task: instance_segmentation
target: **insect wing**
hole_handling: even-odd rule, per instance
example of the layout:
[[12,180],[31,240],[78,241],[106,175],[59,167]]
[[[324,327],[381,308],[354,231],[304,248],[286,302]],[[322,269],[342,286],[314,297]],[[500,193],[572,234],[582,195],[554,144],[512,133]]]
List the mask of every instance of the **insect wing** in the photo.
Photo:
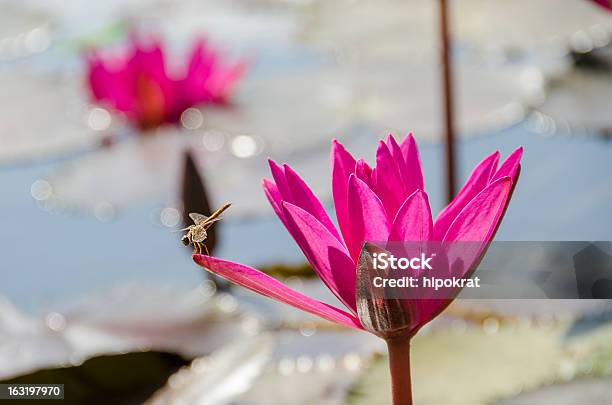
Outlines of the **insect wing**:
[[196,226],[191,229],[191,238],[193,242],[202,242],[207,238],[207,234],[206,229],[202,226]]
[[211,216],[207,218],[210,220],[220,217],[221,214],[232,205],[229,203],[223,206],[210,215]]
[[178,232],[182,232],[187,231],[193,227],[193,225],[189,225],[191,226],[185,228],[173,230],[170,232],[174,232],[174,233]]
[[217,218],[209,220],[207,219],[204,223],[200,224],[206,229],[207,229],[214,223],[221,220],[221,218]]
[[189,213],[189,216],[195,224],[195,225],[199,225],[205,221],[208,217],[204,215],[196,213]]

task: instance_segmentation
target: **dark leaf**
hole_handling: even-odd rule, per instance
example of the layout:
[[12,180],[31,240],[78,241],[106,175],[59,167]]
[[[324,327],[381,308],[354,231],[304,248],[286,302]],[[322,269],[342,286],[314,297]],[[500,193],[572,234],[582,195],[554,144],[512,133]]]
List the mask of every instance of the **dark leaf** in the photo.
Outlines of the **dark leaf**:
[[[183,223],[185,227],[194,224],[188,214],[192,212],[199,213],[208,216],[215,210],[211,205],[205,182],[202,175],[198,169],[190,151],[185,151],[185,162],[183,175],[182,192],[181,196],[183,205]],[[220,224],[218,223],[208,229],[207,234],[206,245],[210,253],[213,254],[217,241],[217,230]]]

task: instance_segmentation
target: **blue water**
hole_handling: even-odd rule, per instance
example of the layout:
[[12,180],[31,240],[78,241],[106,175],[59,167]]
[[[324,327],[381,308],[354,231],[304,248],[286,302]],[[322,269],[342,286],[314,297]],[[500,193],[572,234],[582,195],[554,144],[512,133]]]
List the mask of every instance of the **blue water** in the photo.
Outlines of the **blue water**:
[[[93,217],[43,211],[31,196],[30,187],[35,180],[46,175],[61,163],[0,169],[0,276],[0,293],[28,312],[37,313],[54,309],[89,292],[114,286],[124,282],[138,282],[143,285],[170,284],[183,287],[196,286],[202,279],[201,270],[191,262],[189,255],[178,242],[178,236],[152,219],[160,206],[153,202],[138,205],[121,212],[112,222],[102,223]],[[459,142],[458,153],[461,181],[465,180],[474,165],[483,157],[498,148],[505,156],[520,144],[525,148],[522,174],[512,202],[498,234],[498,239],[517,240],[612,240],[612,143],[598,138],[577,135],[544,137],[530,131],[527,124],[521,124],[494,135],[466,139]],[[277,220],[271,216],[243,222],[224,221],[218,255],[253,265],[276,262],[299,262],[303,257]],[[440,144],[421,144],[421,152],[426,175],[427,190],[435,213],[443,204],[442,151]]]

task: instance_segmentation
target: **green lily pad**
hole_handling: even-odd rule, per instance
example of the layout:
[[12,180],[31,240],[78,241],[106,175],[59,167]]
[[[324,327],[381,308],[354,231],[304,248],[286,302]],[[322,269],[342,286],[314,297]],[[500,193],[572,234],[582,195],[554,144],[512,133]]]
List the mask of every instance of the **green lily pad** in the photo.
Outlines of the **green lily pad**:
[[64,402],[79,404],[85,403],[92,404],[127,404],[140,403],[165,384],[167,378],[181,367],[187,364],[186,360],[177,355],[163,352],[139,352],[119,355],[101,356],[87,360],[82,365],[71,367],[40,370],[33,373],[0,382],[7,384],[64,384]]
[[[413,393],[415,404],[477,405],[490,403],[493,399],[511,396],[524,389],[539,387],[557,376],[564,354],[560,341],[564,328],[560,326],[546,328],[531,328],[520,330],[501,329],[494,333],[488,334],[477,328],[470,328],[462,332],[448,330],[415,337],[412,344]],[[373,362],[371,366],[354,386],[351,391],[347,403],[353,405],[381,405],[391,403],[387,356],[382,356]]]

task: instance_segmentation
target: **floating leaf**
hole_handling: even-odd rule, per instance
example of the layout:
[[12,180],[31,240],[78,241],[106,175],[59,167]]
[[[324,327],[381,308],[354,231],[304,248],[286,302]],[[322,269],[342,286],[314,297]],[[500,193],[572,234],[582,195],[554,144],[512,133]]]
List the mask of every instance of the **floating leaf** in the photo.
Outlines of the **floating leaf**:
[[[3,113],[0,123],[0,162],[13,164],[61,157],[97,147],[108,132],[100,130],[96,131],[87,125],[90,115],[103,110],[90,110],[81,93],[80,80],[73,75],[66,77],[49,75],[4,72],[0,73],[0,87],[2,91],[0,103]],[[110,116],[104,116],[101,122],[94,122],[101,128],[110,129],[112,121]]]
[[[435,332],[429,335],[417,335],[412,341],[412,366],[414,399],[416,403],[428,403],[454,405],[485,405],[491,400],[500,396],[513,394],[519,389],[538,386],[556,376],[558,369],[558,363],[562,357],[562,351],[559,344],[562,328],[535,328],[523,330],[500,330],[494,334],[487,334],[478,329],[468,329],[463,333],[448,331]],[[390,385],[387,356],[376,361],[353,388],[348,403],[352,405],[381,405],[390,403]]]
[[87,360],[82,365],[63,368],[39,370],[33,373],[8,380],[0,381],[5,384],[64,384],[64,399],[71,403],[105,404],[110,401],[115,405],[141,403],[165,383],[166,378],[187,362],[178,355],[158,352],[143,352],[102,356]]
[[196,359],[191,368],[182,370],[179,376],[180,384],[170,384],[155,394],[147,404],[170,404],[179,403],[220,405],[233,403],[236,396],[248,390],[253,379],[259,375],[263,367],[267,362],[271,353],[273,339],[268,335],[261,335],[254,338],[242,340],[225,348],[206,359],[201,359],[204,364],[201,368]]

